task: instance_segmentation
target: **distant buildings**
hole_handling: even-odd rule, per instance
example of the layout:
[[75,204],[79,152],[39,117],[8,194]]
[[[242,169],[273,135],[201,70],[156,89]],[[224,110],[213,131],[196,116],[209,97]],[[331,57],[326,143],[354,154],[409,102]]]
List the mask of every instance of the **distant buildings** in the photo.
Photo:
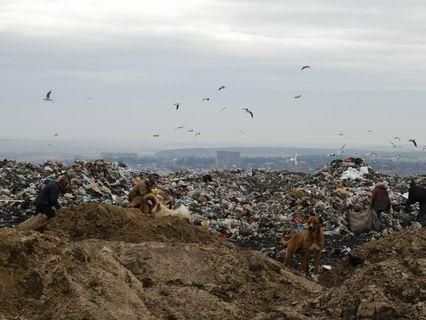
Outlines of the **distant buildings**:
[[138,159],[138,154],[136,153],[132,153],[114,152],[101,152],[100,155],[101,159],[108,161],[115,162],[113,161],[120,162],[136,162]]
[[240,167],[241,163],[240,152],[222,151],[217,151],[216,154],[216,167],[218,168],[229,169],[237,167]]

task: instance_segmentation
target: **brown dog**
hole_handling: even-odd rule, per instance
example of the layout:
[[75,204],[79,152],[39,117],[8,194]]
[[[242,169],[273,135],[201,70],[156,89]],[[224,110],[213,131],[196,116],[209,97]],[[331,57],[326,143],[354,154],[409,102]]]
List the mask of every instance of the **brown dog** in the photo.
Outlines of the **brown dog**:
[[324,234],[322,228],[322,221],[320,217],[316,216],[310,216],[307,221],[308,225],[308,230],[292,235],[288,241],[285,242],[284,235],[281,236],[281,240],[284,245],[287,246],[287,250],[284,262],[284,266],[288,266],[295,252],[301,249],[303,252],[302,263],[301,261],[300,269],[308,274],[308,268],[310,257],[311,252],[316,252],[315,268],[315,272],[318,273],[321,258],[321,254],[324,244]]

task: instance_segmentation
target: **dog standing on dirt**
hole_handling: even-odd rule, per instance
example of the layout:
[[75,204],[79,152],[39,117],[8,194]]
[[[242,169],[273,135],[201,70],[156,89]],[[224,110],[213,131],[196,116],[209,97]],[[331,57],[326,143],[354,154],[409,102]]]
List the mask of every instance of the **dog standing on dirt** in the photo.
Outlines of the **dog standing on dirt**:
[[316,256],[315,263],[315,272],[319,274],[319,268],[321,259],[321,255],[324,244],[324,234],[322,228],[322,219],[317,216],[310,216],[307,221],[308,229],[302,232],[292,235],[288,241],[285,240],[284,235],[281,236],[281,241],[287,248],[286,257],[285,255],[284,265],[288,266],[294,254],[299,250],[303,250],[302,263],[301,261],[300,269],[308,274],[308,268],[310,257],[311,252],[315,252]]

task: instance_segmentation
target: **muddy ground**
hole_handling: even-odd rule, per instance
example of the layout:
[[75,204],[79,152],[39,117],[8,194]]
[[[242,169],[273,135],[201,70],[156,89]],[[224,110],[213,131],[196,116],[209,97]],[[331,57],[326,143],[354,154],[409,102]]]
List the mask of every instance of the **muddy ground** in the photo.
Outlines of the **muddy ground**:
[[53,319],[169,319],[407,319],[425,319],[426,237],[424,229],[402,231],[364,245],[354,250],[338,267],[320,275],[318,283],[294,270],[284,268],[281,263],[273,260],[258,252],[236,247],[206,230],[178,218],[155,219],[142,215],[138,210],[92,204],[66,208],[42,230],[21,232],[8,228],[0,230],[0,320]]

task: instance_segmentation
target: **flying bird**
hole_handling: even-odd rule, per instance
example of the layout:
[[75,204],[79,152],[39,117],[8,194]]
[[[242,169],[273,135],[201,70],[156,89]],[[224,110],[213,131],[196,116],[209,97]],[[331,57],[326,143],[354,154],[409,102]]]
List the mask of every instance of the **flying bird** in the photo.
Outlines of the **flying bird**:
[[222,113],[224,111],[229,108],[226,107],[223,107],[221,110]]
[[195,138],[200,135],[202,134],[198,131],[197,131],[194,136]]
[[294,97],[294,99],[298,99],[302,97],[304,95],[298,95]]
[[336,153],[330,153],[326,156],[328,157],[332,157],[336,156]]
[[174,103],[174,105],[176,108],[176,110],[178,110],[180,106],[180,103]]
[[339,132],[338,134],[339,136],[343,136],[345,134],[343,132]]
[[254,115],[252,111],[251,112],[248,108],[244,108],[241,110],[245,111],[245,112],[250,114],[251,118],[254,118]]
[[159,138],[161,136],[158,134],[153,134],[154,139],[155,138]]
[[397,148],[397,145],[391,141],[388,142],[394,147],[392,148]]
[[245,135],[247,135],[247,133],[242,130],[243,129],[238,128],[239,132],[240,132]]
[[372,133],[372,130],[368,130],[369,133]]
[[218,91],[220,91],[226,88],[223,84],[222,87],[221,85],[218,89]]
[[206,97],[207,98],[203,98],[202,101],[206,101],[209,102],[210,100],[210,98]]
[[409,142],[412,142],[415,147],[417,148],[417,144],[415,139],[409,139]]
[[90,97],[86,98],[87,101],[92,100],[92,99],[93,98]]
[[398,137],[394,137],[394,140],[396,140],[400,141],[401,139]]
[[308,69],[312,68],[308,65],[304,65],[306,66],[302,66],[301,71],[306,70],[304,69]]
[[346,144],[344,145],[338,150],[338,154],[344,153],[344,150],[346,146]]
[[183,125],[181,126],[179,126],[174,129],[174,131],[181,129],[185,128],[184,127]]
[[54,134],[55,138],[56,137],[60,135],[57,133]]
[[186,131],[188,132],[194,132],[194,129],[190,129],[188,130]]
[[50,97],[50,96],[52,92],[53,91],[49,91],[46,95],[46,97],[42,100],[49,101],[53,101]]

